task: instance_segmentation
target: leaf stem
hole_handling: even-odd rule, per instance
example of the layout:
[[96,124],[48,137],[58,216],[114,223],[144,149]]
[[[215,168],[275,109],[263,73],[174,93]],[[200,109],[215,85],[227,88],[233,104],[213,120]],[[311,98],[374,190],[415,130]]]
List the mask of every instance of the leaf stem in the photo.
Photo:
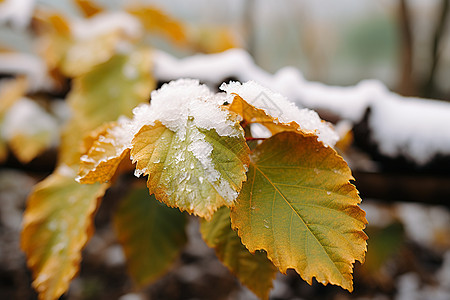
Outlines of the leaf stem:
[[250,137],[246,137],[246,141],[256,141],[261,140],[265,140],[268,138],[258,138]]

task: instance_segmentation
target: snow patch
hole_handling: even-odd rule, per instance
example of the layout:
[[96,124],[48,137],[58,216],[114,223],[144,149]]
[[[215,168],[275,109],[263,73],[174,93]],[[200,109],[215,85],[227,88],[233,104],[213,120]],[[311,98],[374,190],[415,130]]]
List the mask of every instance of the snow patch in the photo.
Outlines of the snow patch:
[[371,114],[369,120],[369,125],[372,131],[374,140],[379,146],[380,152],[388,156],[395,157],[401,154],[420,165],[426,164],[435,156],[439,154],[444,155],[450,155],[450,105],[444,102],[414,98],[406,98],[392,93],[379,98],[371,104]]
[[21,74],[26,75],[27,79],[28,86],[29,91],[32,92],[40,90],[52,90],[54,86],[54,81],[50,78],[47,67],[44,61],[40,58],[36,56],[30,54],[20,53],[0,53],[0,73],[7,74]]
[[198,54],[188,57],[182,59],[178,59],[165,52],[158,50],[154,50],[154,60],[155,58],[154,73],[155,77],[164,81],[168,81],[179,78],[192,78],[199,79],[204,82],[213,83],[221,83],[225,78],[232,77],[236,77],[243,81],[252,80],[265,84],[271,81],[272,75],[265,71],[255,65],[251,56],[244,49],[231,49],[220,53],[210,54]]
[[187,150],[191,152],[197,159],[201,163],[207,177],[206,179],[213,185],[218,194],[230,204],[237,198],[237,192],[231,187],[229,183],[224,180],[221,175],[215,168],[215,166],[212,160],[211,155],[213,148],[209,143],[205,141],[205,136],[201,132],[195,131],[191,137],[191,142],[188,147]]
[[35,0],[4,0],[0,5],[0,25],[5,23],[10,22],[12,26],[19,29],[23,29],[27,27],[31,21],[33,9],[35,4]]
[[118,12],[104,12],[97,14],[90,18],[86,19],[77,19],[71,22],[71,31],[74,37],[81,40],[88,39],[92,39],[104,34],[116,31],[120,31],[130,38],[139,38],[142,34],[142,24],[134,17],[128,13],[116,11]]
[[318,140],[322,141],[325,145],[334,146],[338,139],[338,135],[334,131],[326,122],[322,121],[316,112],[305,108],[304,109],[300,109],[280,94],[276,93],[252,81],[250,81],[243,84],[236,82],[231,82],[228,84],[224,84],[219,88],[225,91],[230,95],[236,94],[243,98],[246,101],[256,107],[262,109],[269,115],[284,123],[296,122],[303,130],[314,133],[318,136]]
[[[322,83],[307,81],[299,70],[292,67],[283,68],[273,75],[256,66],[251,57],[246,51],[239,49],[232,49],[218,54],[201,54],[181,59],[176,58],[162,51],[156,51],[154,69],[155,77],[164,81],[186,77],[197,78],[205,82],[217,85],[227,78],[234,77],[243,82],[252,80],[274,91],[284,95],[298,106],[330,112],[342,119],[347,120],[354,124],[360,122],[368,108],[372,106],[371,128],[374,136],[374,140],[380,147],[380,151],[385,155],[394,157],[402,155],[419,165],[427,164],[436,154],[450,155],[450,140],[449,136],[450,124],[450,104],[442,102],[416,98],[405,98],[389,91],[384,84],[377,80],[364,80],[354,86],[343,87],[326,85]],[[304,116],[297,115],[299,110],[291,106],[290,113],[284,114],[287,120],[303,120],[300,125],[313,130],[318,126],[329,133],[320,133],[328,137],[322,139],[327,140],[330,145],[334,144],[336,138],[332,130],[319,125],[313,111],[307,119],[310,123],[306,125]],[[235,83],[233,89],[243,89]],[[277,100],[284,97],[272,96]],[[256,93],[253,97],[260,95]],[[305,110],[303,114],[308,115]]]
[[159,121],[171,131],[185,133],[179,136],[183,140],[185,136],[187,121],[190,120],[194,123],[196,127],[208,130],[214,129],[220,136],[226,136],[235,137],[242,136],[244,133],[235,126],[235,122],[229,119],[229,112],[220,107],[223,103],[223,96],[219,96],[211,92],[206,85],[200,85],[198,80],[188,79],[180,79],[163,85],[160,89],[152,92],[151,97],[151,102],[152,118]]
[[58,124],[55,118],[53,117],[35,102],[27,98],[21,98],[13,104],[11,108],[6,113],[4,117],[1,133],[5,140],[9,141],[13,139],[15,135],[22,134],[28,136],[33,136],[45,132],[50,134],[50,145],[57,145],[59,141],[59,133]]

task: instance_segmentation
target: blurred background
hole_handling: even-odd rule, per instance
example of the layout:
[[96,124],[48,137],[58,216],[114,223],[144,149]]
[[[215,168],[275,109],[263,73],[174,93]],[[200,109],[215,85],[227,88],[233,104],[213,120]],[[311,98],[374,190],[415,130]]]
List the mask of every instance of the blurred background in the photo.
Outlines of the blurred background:
[[[200,59],[234,48],[244,49],[252,57],[250,65],[269,77],[286,66],[294,67],[306,82],[323,82],[323,95],[334,95],[329,86],[348,87],[349,94],[337,94],[336,98],[352,96],[351,92],[362,80],[375,78],[377,86],[384,86],[389,97],[405,96],[397,110],[376,117],[375,112],[384,112],[373,101],[363,108],[361,116],[350,118],[336,110],[294,93],[285,96],[299,105],[316,109],[322,118],[335,124],[342,139],[337,149],[350,164],[363,201],[362,208],[367,212],[369,244],[366,263],[355,267],[355,291],[351,294],[337,287],[317,284],[309,285],[293,272],[277,276],[270,299],[450,299],[450,103],[450,0],[359,0],[323,1],[306,0],[274,1],[265,0],[119,1],[90,1],[105,13],[124,12],[127,7],[149,5],[170,18],[155,25],[144,26],[144,34],[130,29],[126,42],[150,47],[171,56],[174,61],[201,54]],[[19,247],[19,234],[27,196],[33,186],[54,170],[63,127],[76,112],[64,101],[71,90],[71,81],[78,75],[74,65],[51,61],[61,48],[47,46],[54,41],[45,26],[49,11],[65,17],[73,30],[76,20],[87,19],[86,9],[76,0],[1,0],[0,5],[0,124],[1,128],[0,177],[0,299],[35,299],[36,295],[31,286],[31,276]],[[254,295],[238,283],[204,243],[198,233],[196,220],[192,218],[188,227],[189,243],[170,272],[147,288],[137,290],[126,273],[125,258],[110,226],[111,213],[124,186],[119,186],[107,193],[96,218],[96,233],[85,249],[80,273],[63,299],[255,299]],[[398,131],[423,126],[420,136],[435,136],[438,141],[419,138],[425,148],[439,145],[440,149],[424,162],[413,159],[408,147],[409,140],[394,154],[383,151],[390,142],[377,137],[373,121],[386,122],[407,112],[409,103],[424,103],[429,115],[412,115],[403,123],[392,123]],[[208,70],[197,73],[214,88],[229,79],[248,80],[252,73],[240,70],[238,64],[232,71]],[[182,68],[161,72],[165,64],[155,60],[155,86],[176,78]],[[12,128],[21,128],[20,120],[25,120],[41,130],[25,134],[18,139]],[[87,53],[101,49],[82,44]],[[433,124],[433,112],[441,112]],[[21,87],[20,80],[23,76],[28,83]],[[196,72],[186,71],[185,76],[195,76]],[[64,26],[49,22],[58,30]],[[10,89],[19,95],[12,98]]]

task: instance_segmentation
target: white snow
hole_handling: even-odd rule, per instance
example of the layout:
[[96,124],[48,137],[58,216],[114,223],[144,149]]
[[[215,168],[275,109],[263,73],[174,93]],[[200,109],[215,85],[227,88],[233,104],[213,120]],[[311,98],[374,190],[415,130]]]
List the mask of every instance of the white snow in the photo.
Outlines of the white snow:
[[396,212],[399,218],[404,225],[406,233],[410,239],[421,245],[428,247],[431,249],[436,249],[436,244],[438,241],[435,232],[447,232],[450,227],[450,213],[446,210],[439,207],[428,207],[424,205],[412,203],[398,203],[396,206]]
[[88,19],[76,19],[71,22],[71,31],[74,37],[79,40],[90,39],[115,31],[120,31],[130,38],[138,38],[142,35],[143,29],[141,23],[133,16],[125,12],[118,12],[103,12],[95,15]]
[[186,79],[180,79],[163,85],[160,89],[152,92],[151,97],[151,105],[150,109],[154,120],[158,120],[169,129],[180,134],[182,141],[185,137],[186,125],[188,119],[192,120],[196,127],[208,130],[214,129],[220,136],[231,136],[233,137],[242,136],[243,132],[237,129],[234,121],[230,120],[230,115],[225,109],[221,108],[224,99],[222,95],[217,95],[209,90],[206,85],[200,85],[198,80]]
[[[221,107],[224,101],[224,95],[212,93],[206,85],[200,85],[198,80],[186,79],[180,79],[164,85],[158,90],[151,92],[151,105],[141,105],[134,109],[134,119],[124,126],[122,131],[115,131],[116,136],[121,138],[122,143],[128,143],[126,147],[130,147],[133,136],[146,124],[151,125],[158,121],[176,134],[175,139],[180,142],[189,138],[189,144],[186,149],[180,147],[171,153],[171,160],[176,164],[184,162],[186,158],[186,150],[190,152],[201,164],[205,173],[205,177],[198,178],[199,183],[206,179],[226,201],[230,203],[236,199],[237,193],[227,181],[223,179],[212,160],[211,155],[213,148],[205,139],[205,135],[197,129],[215,130],[219,136],[242,137],[244,132],[230,117],[230,113]],[[185,172],[180,174],[179,178],[175,179],[182,182],[191,175]],[[139,177],[146,171],[137,169],[134,174]],[[185,187],[188,192],[190,187]]]
[[3,3],[0,3],[0,25],[4,23],[10,22],[12,26],[18,29],[23,29],[29,25],[34,7],[35,3],[35,0],[4,0]]
[[378,142],[379,150],[385,155],[394,157],[401,154],[420,165],[427,164],[436,154],[450,155],[450,104],[442,102],[430,100],[414,98],[405,98],[395,94],[391,93],[372,102],[371,105],[372,112],[369,119],[369,125],[373,133],[374,140]]
[[253,80],[264,84],[268,82],[272,79],[272,75],[258,67],[254,63],[252,58],[245,50],[239,49],[231,49],[220,53],[210,54],[198,54],[188,57],[182,59],[178,59],[165,52],[158,50],[154,50],[154,60],[155,58],[154,73],[155,77],[164,81],[168,81],[180,78],[195,78],[207,83],[219,83],[223,80],[228,77],[234,76],[238,78],[242,81]]
[[30,92],[33,92],[39,90],[51,90],[54,86],[53,80],[51,79],[46,65],[44,61],[40,58],[36,56],[30,54],[20,53],[0,53],[0,73],[9,74],[22,74],[27,76],[28,87]]
[[[225,79],[232,76],[243,82],[251,80],[287,97],[292,102],[301,107],[331,112],[340,118],[347,120],[354,124],[361,121],[367,109],[372,108],[369,127],[372,131],[374,142],[379,145],[380,151],[385,155],[394,157],[402,155],[419,165],[427,164],[436,154],[450,155],[450,104],[427,99],[411,98],[402,97],[389,91],[384,84],[376,80],[364,80],[354,86],[343,87],[326,85],[322,83],[309,81],[305,79],[300,71],[292,67],[286,67],[281,69],[273,75],[256,66],[248,53],[239,49],[233,49],[217,54],[201,54],[181,59],[176,58],[162,51],[155,51],[154,77],[164,81],[186,77],[197,78],[204,82],[218,85]],[[296,120],[305,119],[303,115],[295,115],[300,111],[292,107],[290,113],[285,115],[285,120]],[[312,111],[309,120],[316,120],[311,123],[302,125],[313,129],[318,123]],[[335,137],[331,134],[326,134],[330,139],[329,144],[334,144]],[[284,97],[274,95],[276,99],[283,98],[282,102],[286,102]],[[260,95],[253,92],[253,97]]]
[[9,141],[14,138],[15,135],[22,134],[29,136],[37,135],[37,134],[45,132],[50,134],[50,145],[56,145],[59,141],[59,132],[57,120],[49,114],[35,102],[27,98],[21,98],[13,104],[13,106],[6,112],[2,126],[2,131],[1,133],[5,140]]
[[65,164],[60,164],[56,170],[56,173],[65,177],[73,177],[77,174],[76,173],[74,169],[70,167]]
[[231,82],[228,84],[222,84],[221,89],[225,91],[231,96],[234,94],[238,95],[246,101],[256,107],[262,109],[269,115],[284,123],[296,122],[303,130],[314,133],[318,136],[318,140],[322,141],[325,145],[334,146],[338,139],[338,135],[334,131],[326,122],[322,121],[316,112],[308,109],[300,109],[280,94],[272,92],[272,91],[252,81],[250,81],[242,84],[238,82]]

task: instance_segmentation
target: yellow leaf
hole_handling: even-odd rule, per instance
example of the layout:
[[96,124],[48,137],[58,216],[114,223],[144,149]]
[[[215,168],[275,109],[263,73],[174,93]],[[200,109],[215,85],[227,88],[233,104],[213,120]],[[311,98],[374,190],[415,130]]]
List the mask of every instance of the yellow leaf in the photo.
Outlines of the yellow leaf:
[[69,104],[73,112],[73,116],[64,130],[60,154],[60,161],[68,165],[77,164],[83,149],[82,141],[91,131],[108,122],[117,120],[122,115],[131,117],[133,108],[140,104],[148,101],[150,93],[156,85],[151,75],[151,54],[149,49],[134,50],[128,54],[120,54],[116,55],[106,62],[95,67],[89,72],[74,79],[72,89],[68,97]]
[[[215,130],[204,130],[195,126],[193,120],[189,119],[187,123],[186,136],[183,140],[174,132],[168,129],[158,121],[153,126],[149,125],[143,126],[133,139],[131,154],[133,162],[137,162],[135,170],[141,170],[145,175],[149,174],[147,183],[150,194],[155,194],[157,199],[172,207],[177,207],[181,210],[209,219],[216,210],[223,205],[231,206],[246,177],[245,168],[248,163],[248,148],[243,137],[219,136]],[[200,161],[189,148],[201,135],[205,142],[213,148],[210,153],[211,165],[206,165],[205,161]],[[203,150],[208,151],[207,146]]]
[[270,289],[272,288],[272,282],[276,275],[277,269],[268,258],[264,251],[257,251],[253,254],[248,251],[242,243],[236,232],[232,230],[231,225],[229,208],[221,207],[214,215],[211,221],[202,220],[200,230],[204,239],[209,246],[215,249],[216,254],[218,257],[230,271],[236,275],[238,279],[259,297],[263,299],[268,299]]
[[70,280],[77,274],[81,257],[81,251],[93,233],[93,215],[98,206],[98,199],[103,196],[107,186],[98,184],[92,185],[81,185],[74,180],[75,171],[66,166],[61,166],[54,173],[38,184],[30,195],[24,216],[21,240],[21,246],[27,257],[27,262],[33,274],[33,285],[39,294],[39,299],[57,299],[68,289]]
[[124,158],[129,158],[130,149],[126,145],[122,145],[120,138],[117,137],[112,130],[116,129],[121,126],[121,124],[113,123],[109,123],[109,128],[101,127],[104,131],[98,135],[97,139],[93,141],[92,145],[87,153],[81,157],[79,175],[77,179],[80,183],[84,183],[107,182],[114,176],[120,164]]
[[2,137],[0,137],[0,163],[2,163],[7,160],[8,154],[8,150],[6,142],[4,141]]
[[15,101],[19,99],[26,94],[28,84],[27,80],[25,76],[19,76],[19,77],[12,79],[1,80],[0,91],[0,119],[4,115],[7,110],[13,105]]
[[[120,31],[111,31],[92,38],[79,40],[73,40],[67,48],[63,50],[61,60],[59,66],[63,74],[69,77],[73,77],[78,76],[90,71],[96,66],[109,60],[116,52],[116,47],[119,42],[123,40],[123,37]],[[59,41],[57,38],[55,42]]]
[[197,52],[208,53],[217,53],[225,51],[234,48],[239,48],[239,44],[236,37],[234,36],[232,31],[228,27],[214,26],[204,26],[196,30],[193,30],[192,33],[191,43]]
[[47,149],[48,149],[52,141],[51,133],[47,132],[40,132],[36,134],[30,135],[19,133],[12,137],[9,143],[11,150],[20,162],[25,164],[29,162]]
[[351,292],[353,288],[352,277],[353,263],[357,260],[363,263],[365,254],[367,237],[363,231],[367,222],[365,214],[358,205],[361,201],[355,186],[348,181],[353,179],[351,172],[344,160],[331,147],[324,147],[314,135],[289,132],[283,132],[275,135],[258,146],[252,154],[247,180],[244,184],[231,215],[233,227],[237,229],[244,245],[252,252],[262,249],[267,251],[269,258],[284,274],[289,267],[294,269],[311,285],[313,276],[323,284],[329,283],[339,285]]
[[40,38],[40,47],[42,54],[46,61],[50,70],[58,70],[67,77],[75,77],[86,73],[96,66],[109,60],[116,53],[118,43],[123,42],[127,37],[121,29],[112,29],[94,36],[88,35],[81,37],[74,35],[71,29],[72,24],[62,15],[57,13],[43,13],[39,15],[38,29],[42,31]]
[[91,1],[85,0],[74,0],[75,3],[81,10],[86,17],[91,17],[103,11],[103,8]]
[[134,6],[127,9],[128,13],[132,14],[140,20],[143,25],[145,29],[151,33],[155,33],[160,34],[167,36],[176,42],[180,44],[186,43],[186,35],[185,30],[182,24],[167,15],[161,11],[151,6]]
[[231,111],[236,113],[242,117],[244,121],[244,126],[247,124],[260,124],[267,128],[272,134],[275,134],[284,131],[301,131],[300,126],[296,122],[284,123],[266,113],[263,109],[259,109],[252,105],[247,102],[238,95],[235,95],[232,104],[227,108]]

